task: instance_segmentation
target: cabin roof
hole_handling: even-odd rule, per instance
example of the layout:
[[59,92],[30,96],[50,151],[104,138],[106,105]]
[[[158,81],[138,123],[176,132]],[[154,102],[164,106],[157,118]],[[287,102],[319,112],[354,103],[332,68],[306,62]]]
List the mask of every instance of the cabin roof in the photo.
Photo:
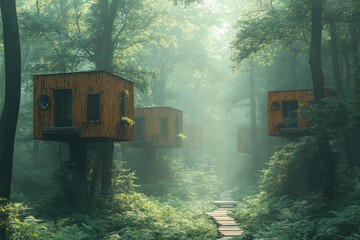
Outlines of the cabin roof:
[[[295,92],[310,91],[314,91],[314,89],[298,89],[294,90],[282,90],[268,91],[268,93],[278,93],[282,92],[280,93],[285,92]],[[330,91],[336,92],[334,90],[329,88],[325,88],[325,90]]]
[[[74,72],[60,73],[56,73],[38,74],[34,74],[33,77],[44,76],[49,76],[66,75],[72,75],[86,73],[104,73],[108,75],[110,75],[116,78],[129,82],[133,84],[135,82],[126,79],[122,77],[112,73],[102,70],[93,70],[89,71],[82,71]],[[33,79],[34,81],[34,78]]]
[[135,109],[146,109],[144,110],[149,109],[171,109],[177,111],[182,112],[181,110],[171,107],[136,107],[133,109],[137,110]]

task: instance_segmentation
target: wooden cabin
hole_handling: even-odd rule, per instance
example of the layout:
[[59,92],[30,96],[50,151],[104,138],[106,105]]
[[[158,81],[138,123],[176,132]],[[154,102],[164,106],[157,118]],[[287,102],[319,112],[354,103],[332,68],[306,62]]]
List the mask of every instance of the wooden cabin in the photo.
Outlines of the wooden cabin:
[[33,76],[33,135],[35,139],[44,140],[67,141],[74,139],[80,138],[88,140],[103,140],[120,141],[133,140],[134,136],[133,122],[134,116],[134,102],[133,98],[134,86],[132,82],[110,73],[102,71],[92,71],[90,72],[84,72],[38,75]]
[[185,137],[183,147],[189,149],[198,149],[202,147],[203,135],[202,129],[201,126],[195,125],[184,125],[184,133]]
[[141,142],[145,142],[149,143],[152,147],[159,147],[178,148],[182,147],[183,141],[183,116],[182,111],[169,107],[152,107],[148,108],[135,108],[135,141]]
[[[308,127],[307,122],[302,119],[298,119],[297,112],[310,103],[314,98],[314,90],[294,90],[292,91],[274,91],[268,93],[268,134],[271,136],[287,136],[302,135],[307,133]],[[325,97],[332,97],[336,95],[334,91],[327,89],[326,88],[325,93]]]

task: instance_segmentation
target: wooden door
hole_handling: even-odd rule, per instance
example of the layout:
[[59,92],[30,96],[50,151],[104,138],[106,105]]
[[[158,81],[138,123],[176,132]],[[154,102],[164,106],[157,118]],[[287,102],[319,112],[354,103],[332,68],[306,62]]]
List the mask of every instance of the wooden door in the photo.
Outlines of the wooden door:
[[55,121],[55,127],[71,127],[72,125],[72,90],[70,89],[62,89],[58,90],[54,90],[54,101]]

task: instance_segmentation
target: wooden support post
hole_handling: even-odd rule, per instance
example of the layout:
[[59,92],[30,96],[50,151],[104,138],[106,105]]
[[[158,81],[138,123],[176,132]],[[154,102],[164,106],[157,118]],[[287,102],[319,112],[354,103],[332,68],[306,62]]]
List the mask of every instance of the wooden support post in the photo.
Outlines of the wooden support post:
[[145,152],[143,168],[143,175],[145,179],[152,179],[156,178],[157,174],[157,167],[156,152],[156,148],[152,146],[150,146],[146,148],[144,152]]
[[72,171],[73,195],[73,204],[76,206],[82,206],[88,202],[89,195],[87,175],[87,141],[76,140],[74,141],[70,141],[69,144],[70,160],[76,163]]
[[107,142],[99,143],[98,144],[101,150],[102,158],[101,160],[102,168],[101,182],[102,186],[101,193],[104,198],[109,198],[111,195],[112,179],[113,161],[114,143],[112,140],[111,142]]

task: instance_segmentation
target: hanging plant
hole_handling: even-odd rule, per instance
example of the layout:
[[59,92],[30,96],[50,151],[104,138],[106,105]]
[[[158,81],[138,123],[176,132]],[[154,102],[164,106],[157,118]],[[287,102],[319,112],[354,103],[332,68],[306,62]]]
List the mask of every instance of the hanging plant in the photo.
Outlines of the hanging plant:
[[125,97],[129,97],[130,93],[128,90],[124,90],[122,93],[123,96]]
[[123,125],[128,126],[133,126],[135,123],[135,121],[130,118],[126,117],[121,117],[120,123]]
[[177,136],[182,142],[186,137],[187,136],[182,133],[178,133]]

